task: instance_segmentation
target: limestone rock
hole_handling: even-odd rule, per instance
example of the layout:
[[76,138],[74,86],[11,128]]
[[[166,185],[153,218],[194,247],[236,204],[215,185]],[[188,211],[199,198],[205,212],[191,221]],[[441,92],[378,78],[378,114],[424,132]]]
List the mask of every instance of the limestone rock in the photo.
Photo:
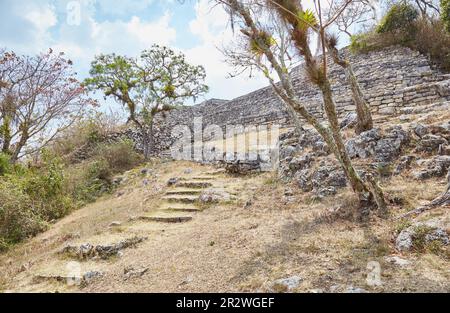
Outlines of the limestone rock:
[[430,159],[425,161],[425,166],[421,169],[413,172],[413,177],[419,180],[424,180],[433,177],[441,177],[445,175],[450,167],[450,156],[444,155],[442,156],[436,156]]
[[60,253],[64,254],[83,260],[93,258],[97,258],[106,259],[116,255],[122,250],[129,247],[133,246],[147,239],[144,237],[134,237],[132,238],[126,239],[115,244],[103,245],[97,245],[95,246],[89,243],[84,243],[79,246],[75,246],[69,245],[63,248]]
[[289,163],[289,168],[290,170],[295,172],[295,171],[303,169],[308,167],[310,163],[314,160],[314,157],[309,154],[304,154],[306,155],[301,155],[303,156],[293,158]]
[[273,282],[271,286],[271,290],[279,292],[289,292],[298,287],[303,280],[301,277],[295,275],[287,278],[279,279]]
[[380,130],[376,128],[363,132],[359,135],[351,139],[346,142],[346,148],[350,158],[365,158],[374,157],[376,161],[385,162],[389,162],[399,155],[403,146],[409,142],[409,136],[407,132],[400,127],[394,127],[385,131],[387,132],[382,136]]
[[380,130],[376,128],[371,129],[371,130],[363,132],[359,135],[347,141],[346,148],[350,158],[354,158],[356,157],[363,158],[367,158],[373,155],[376,143],[381,137]]
[[300,187],[302,191],[307,192],[312,190],[313,186],[312,187],[311,176],[309,170],[305,169],[307,170],[301,170],[296,172],[294,176],[294,180],[299,187]]
[[403,171],[410,168],[412,163],[415,159],[415,156],[410,155],[406,155],[401,157],[394,171],[394,175],[398,175]]
[[[397,250],[402,251],[408,251],[412,249],[414,245],[414,241],[417,240],[424,241],[425,244],[435,241],[438,241],[445,245],[449,245],[449,239],[448,235],[445,230],[438,224],[432,220],[425,222],[416,222],[412,225],[403,230],[399,234],[396,239],[396,246]],[[423,238],[418,238],[418,236],[423,236]]]
[[389,257],[385,257],[386,262],[402,267],[405,267],[411,264],[411,262],[407,260],[397,256],[387,256]]
[[205,203],[217,203],[221,201],[228,201],[232,199],[232,196],[227,192],[223,190],[215,189],[208,189],[200,194],[199,199],[200,202]]
[[351,128],[357,125],[357,114],[354,112],[350,112],[346,114],[346,115],[342,120],[340,123],[340,128],[342,129]]
[[176,184],[179,180],[179,178],[177,177],[172,177],[174,178],[170,178],[167,183],[168,186],[172,186]]
[[438,151],[440,146],[442,145],[446,145],[448,143],[446,139],[437,135],[427,134],[423,136],[422,137],[418,144],[417,143],[416,151],[421,152],[433,153]]

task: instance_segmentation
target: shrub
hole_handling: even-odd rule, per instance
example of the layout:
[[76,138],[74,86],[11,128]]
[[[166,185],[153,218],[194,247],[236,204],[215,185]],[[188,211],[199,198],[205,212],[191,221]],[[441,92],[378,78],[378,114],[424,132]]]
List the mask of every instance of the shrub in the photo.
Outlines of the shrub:
[[441,0],[440,3],[440,9],[441,19],[445,27],[446,32],[450,32],[450,0]]
[[118,130],[118,118],[113,115],[107,115],[102,113],[98,113],[87,117],[78,121],[70,127],[62,132],[61,132],[52,145],[51,149],[55,155],[61,156],[61,157],[69,154],[78,148],[86,144],[95,144],[99,142],[108,134]]
[[0,176],[10,173],[11,169],[12,165],[11,167],[10,159],[8,155],[4,153],[0,153]]
[[49,222],[63,217],[73,209],[85,203],[93,201],[105,192],[112,190],[112,179],[114,174],[130,169],[140,162],[141,156],[134,151],[133,144],[129,141],[122,141],[112,144],[97,144],[94,148],[94,153],[92,158],[76,165],[65,167],[60,158],[54,155],[54,151],[42,151],[42,158],[38,165],[26,167],[18,166],[10,166],[9,159],[5,156],[0,154],[0,167],[4,174],[0,179],[0,251],[5,249],[12,244],[33,236],[47,228]]
[[353,36],[351,41],[350,50],[354,53],[365,53],[381,49],[390,46],[398,44],[418,51],[430,57],[431,61],[445,71],[450,71],[450,33],[446,32],[443,22],[441,20],[429,18],[419,18],[414,21],[414,26],[407,32],[393,32],[379,33],[374,31]]
[[142,159],[140,155],[135,151],[133,142],[130,140],[122,140],[118,142],[113,144],[100,144],[96,150],[95,155],[100,158],[104,158],[106,160],[111,171],[115,173],[131,169],[139,163]]
[[410,32],[414,26],[414,22],[417,18],[419,14],[417,10],[411,5],[406,3],[399,3],[391,6],[390,8],[377,27],[376,30],[377,33],[383,33],[406,32]]
[[446,32],[442,21],[436,19],[432,20],[421,19],[416,22],[417,30],[414,42],[407,46],[413,49],[417,50],[424,54],[429,56],[432,61],[441,68],[446,71],[450,71],[450,33]]
[[33,201],[23,190],[22,186],[17,181],[4,180],[0,180],[0,238],[1,246],[5,249],[8,244],[12,244],[33,236],[47,228],[47,225],[40,213],[40,204]]
[[104,193],[112,190],[112,179],[114,174],[128,170],[136,166],[141,161],[142,157],[134,150],[132,142],[127,140],[111,144],[98,144],[94,151],[91,159],[81,163],[67,170],[68,182],[67,193],[71,194],[74,199],[81,204],[91,202]]

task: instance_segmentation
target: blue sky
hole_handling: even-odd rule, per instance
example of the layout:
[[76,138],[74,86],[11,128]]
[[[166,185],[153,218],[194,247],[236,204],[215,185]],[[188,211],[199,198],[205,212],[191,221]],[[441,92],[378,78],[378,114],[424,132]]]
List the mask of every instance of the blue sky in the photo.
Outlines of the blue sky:
[[186,54],[187,58],[191,63],[204,65],[207,72],[207,83],[210,87],[210,92],[205,98],[219,98],[230,99],[266,85],[266,81],[261,77],[250,79],[244,76],[228,80],[227,75],[231,70],[223,61],[223,56],[217,48],[227,44],[232,35],[227,23],[227,16],[221,8],[212,6],[209,0],[53,0],[0,0],[0,46],[21,54],[35,54],[51,48],[58,52],[63,51],[73,62],[80,79],[86,78],[90,63],[96,54],[113,52],[134,56],[154,43],[169,46]]

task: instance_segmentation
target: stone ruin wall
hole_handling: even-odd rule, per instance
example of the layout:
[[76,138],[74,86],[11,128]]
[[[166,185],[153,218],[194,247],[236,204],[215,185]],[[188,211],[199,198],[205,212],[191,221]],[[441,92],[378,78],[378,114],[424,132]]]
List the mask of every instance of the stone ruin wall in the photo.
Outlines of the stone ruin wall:
[[[374,116],[384,116],[417,113],[428,104],[450,100],[450,75],[442,73],[431,66],[426,56],[407,48],[395,47],[360,55],[350,55],[346,49],[342,52],[348,54],[355,73],[369,103]],[[194,117],[202,117],[203,126],[214,124],[221,126],[225,130],[225,125],[255,125],[278,124],[282,127],[290,126],[289,117],[284,106],[278,97],[269,86],[229,101],[216,99],[211,99],[200,104],[171,111],[163,115],[157,115],[155,122],[155,152],[168,154],[169,147],[176,139],[171,136],[172,128],[178,125],[188,125],[192,131]],[[350,88],[346,81],[343,69],[329,60],[329,74],[338,112],[341,118],[349,112],[355,111]],[[301,67],[297,67],[292,73],[294,86],[301,101],[303,101],[312,113],[319,117],[323,118],[322,102],[318,89],[309,82],[302,73]]]
[[[348,54],[356,75],[368,101],[375,118],[378,119],[395,115],[419,113],[432,103],[437,103],[450,100],[450,74],[444,74],[432,67],[427,57],[407,48],[399,47],[393,47],[379,51],[358,55],[351,55],[345,48],[342,52]],[[155,144],[154,149],[155,155],[164,156],[170,156],[170,146],[178,139],[171,135],[174,126],[187,125],[192,131],[194,118],[202,117],[203,127],[213,124],[221,126],[225,132],[225,125],[259,126],[263,125],[278,124],[282,128],[291,126],[286,109],[278,97],[269,86],[231,100],[211,99],[197,105],[182,108],[159,114],[155,117],[154,132]],[[338,112],[341,118],[350,112],[355,112],[355,107],[352,101],[350,88],[346,81],[343,69],[329,60],[329,75]],[[312,113],[323,119],[322,100],[318,89],[309,82],[302,73],[301,67],[297,67],[292,72],[293,82],[299,97]],[[124,137],[131,139],[135,142],[137,150],[141,150],[141,135],[135,130],[129,129],[123,133],[109,135],[106,141],[114,141]],[[83,159],[83,154],[74,158]],[[74,154],[82,153],[83,149]]]

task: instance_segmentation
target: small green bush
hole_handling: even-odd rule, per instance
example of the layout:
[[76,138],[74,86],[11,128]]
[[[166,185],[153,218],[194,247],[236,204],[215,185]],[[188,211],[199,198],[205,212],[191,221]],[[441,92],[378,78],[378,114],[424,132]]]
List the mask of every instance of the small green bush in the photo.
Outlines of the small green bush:
[[406,32],[410,32],[414,26],[415,21],[419,15],[418,11],[411,5],[406,3],[400,3],[392,5],[392,6],[377,27],[376,30],[377,33],[383,33]]
[[8,155],[4,153],[0,153],[0,176],[10,173],[12,167],[10,163],[10,159]]
[[441,20],[443,23],[447,32],[450,32],[450,0],[441,0],[440,3],[440,14]]
[[141,162],[142,158],[134,149],[132,142],[127,140],[111,144],[98,144],[93,153],[92,158],[67,170],[67,178],[68,182],[67,193],[71,194],[74,199],[80,204],[92,202],[102,194],[112,190],[112,179],[115,174],[131,169]]
[[142,158],[139,154],[135,151],[133,141],[125,139],[113,144],[103,144],[99,145],[95,153],[96,156],[100,158],[104,158],[107,162],[111,171],[115,173],[124,171],[132,168],[141,162]]
[[382,22],[375,30],[353,36],[351,40],[350,50],[354,53],[365,53],[377,50],[394,45],[399,45],[407,47],[420,52],[425,55],[429,56],[432,62],[446,72],[450,71],[450,33],[445,30],[445,26],[442,20],[434,18],[415,18],[411,24],[397,28],[391,31],[386,31],[391,29],[389,19],[385,17]]
[[47,228],[47,224],[42,217],[40,213],[40,207],[41,203],[33,201],[24,191],[19,181],[4,180],[0,180],[0,238],[1,246],[5,249],[10,244],[16,243],[29,237],[34,236]]

